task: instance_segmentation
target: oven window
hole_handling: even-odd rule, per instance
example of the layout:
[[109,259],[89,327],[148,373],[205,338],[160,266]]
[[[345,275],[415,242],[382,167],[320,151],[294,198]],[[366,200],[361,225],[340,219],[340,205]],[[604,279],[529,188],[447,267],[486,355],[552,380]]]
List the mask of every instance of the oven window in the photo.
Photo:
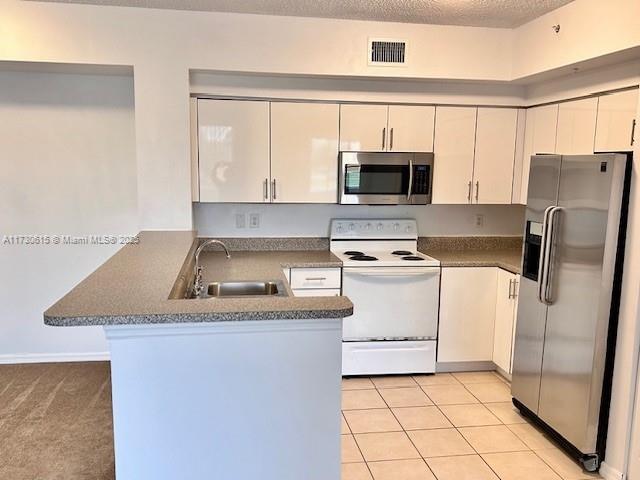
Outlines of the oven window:
[[408,190],[409,180],[409,170],[408,165],[345,165],[345,173],[344,194],[376,195],[378,194],[395,195],[406,195]]

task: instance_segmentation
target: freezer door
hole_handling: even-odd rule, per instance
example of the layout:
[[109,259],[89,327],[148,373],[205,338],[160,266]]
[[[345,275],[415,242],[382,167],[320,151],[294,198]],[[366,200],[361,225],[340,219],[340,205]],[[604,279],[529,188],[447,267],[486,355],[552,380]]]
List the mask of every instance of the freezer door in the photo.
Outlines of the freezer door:
[[523,276],[520,284],[512,379],[512,395],[532,411],[538,413],[540,378],[541,374],[547,306],[538,300],[538,269],[540,261],[540,239],[544,214],[548,207],[556,206],[560,176],[561,157],[553,155],[532,156],[530,170],[527,205],[525,219],[525,252],[523,262]]
[[624,174],[625,157],[617,155],[590,155],[586,156],[563,156],[555,232],[549,271],[548,305],[538,416],[585,454],[595,452],[611,298]]

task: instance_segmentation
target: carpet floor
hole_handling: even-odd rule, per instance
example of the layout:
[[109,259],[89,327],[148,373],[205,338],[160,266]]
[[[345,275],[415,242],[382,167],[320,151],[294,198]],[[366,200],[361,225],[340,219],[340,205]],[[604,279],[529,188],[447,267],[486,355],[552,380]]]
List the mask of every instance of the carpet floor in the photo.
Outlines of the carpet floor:
[[114,463],[110,371],[109,362],[88,362],[82,363],[0,365],[0,479],[27,480],[111,480],[115,478]]

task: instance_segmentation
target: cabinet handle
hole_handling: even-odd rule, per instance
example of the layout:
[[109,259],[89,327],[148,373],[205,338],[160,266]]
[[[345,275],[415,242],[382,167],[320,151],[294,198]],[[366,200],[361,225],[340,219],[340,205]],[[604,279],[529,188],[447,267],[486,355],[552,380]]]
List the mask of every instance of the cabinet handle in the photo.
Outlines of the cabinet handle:
[[268,180],[266,177],[263,183],[263,194],[264,200],[268,200]]
[[393,148],[394,134],[394,130],[393,126],[390,130],[390,148],[388,149],[392,150]]
[[275,200],[276,200],[277,197],[276,192],[276,181],[275,177],[272,181],[272,199]]
[[513,289],[513,284],[514,280],[512,279],[510,279],[509,282],[508,299],[512,299],[513,298],[512,287]]
[[468,202],[471,203],[472,187],[472,181],[469,181],[468,184]]
[[515,279],[513,279],[513,297],[511,298],[516,299],[518,296],[517,290],[519,282]]
[[383,127],[382,132],[382,147],[380,147],[384,150],[386,142],[386,127]]
[[631,136],[630,145],[632,146],[634,145],[634,141],[636,124],[636,119],[634,118],[632,122]]
[[476,203],[478,203],[479,193],[479,181],[476,181],[476,188],[475,199]]
[[324,277],[306,277],[305,280],[308,281],[324,281],[328,278]]

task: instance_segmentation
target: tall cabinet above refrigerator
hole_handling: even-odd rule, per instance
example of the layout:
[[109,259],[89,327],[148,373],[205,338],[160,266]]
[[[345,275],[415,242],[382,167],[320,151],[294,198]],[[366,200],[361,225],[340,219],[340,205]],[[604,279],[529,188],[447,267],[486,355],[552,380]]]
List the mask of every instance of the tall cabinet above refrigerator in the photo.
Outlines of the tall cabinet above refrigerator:
[[527,416],[540,426],[590,471],[596,471],[604,455],[616,338],[631,163],[625,154],[598,154],[577,156],[535,155],[531,160],[526,216],[523,263],[514,354],[512,392],[514,404]]

